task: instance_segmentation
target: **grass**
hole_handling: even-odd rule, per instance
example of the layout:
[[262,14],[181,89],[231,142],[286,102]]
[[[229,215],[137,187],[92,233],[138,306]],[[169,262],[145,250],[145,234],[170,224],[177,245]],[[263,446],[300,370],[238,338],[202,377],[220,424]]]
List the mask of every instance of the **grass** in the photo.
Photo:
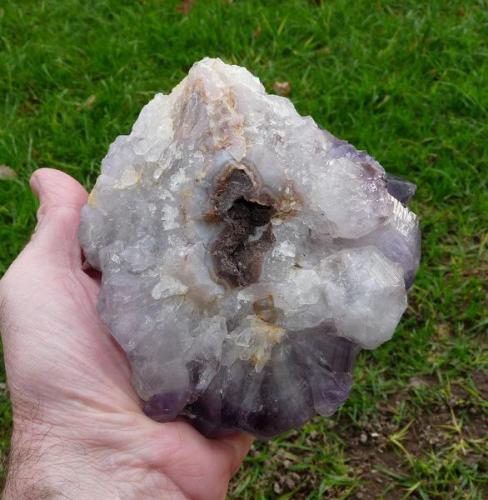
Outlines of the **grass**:
[[[488,375],[486,299],[488,229],[488,3],[482,0],[324,1],[289,0],[184,2],[156,0],[3,0],[0,13],[0,163],[15,169],[16,179],[0,180],[0,275],[24,245],[34,225],[35,204],[27,186],[30,174],[39,166],[53,166],[66,171],[91,188],[109,143],[119,134],[128,132],[142,105],[157,91],[169,91],[198,59],[208,54],[250,68],[271,92],[275,81],[290,82],[292,99],[300,113],[311,115],[321,125],[374,155],[390,172],[408,177],[419,185],[412,207],[422,217],[423,259],[407,312],[392,342],[360,356],[351,398],[335,417],[311,421],[305,428],[256,446],[231,486],[231,498],[459,498],[480,499],[488,497]],[[0,450],[7,454],[11,416],[5,388],[0,399]]]

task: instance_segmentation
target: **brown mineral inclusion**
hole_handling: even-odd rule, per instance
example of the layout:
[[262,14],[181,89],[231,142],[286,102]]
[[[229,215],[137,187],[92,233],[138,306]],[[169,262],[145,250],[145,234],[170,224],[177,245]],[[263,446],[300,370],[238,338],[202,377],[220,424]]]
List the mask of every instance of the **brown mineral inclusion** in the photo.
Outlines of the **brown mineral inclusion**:
[[244,287],[259,280],[264,255],[276,242],[269,223],[275,212],[273,205],[274,201],[269,193],[259,191],[256,184],[244,169],[233,165],[217,180],[213,201],[213,212],[218,220],[224,222],[224,227],[212,245],[211,253],[215,274],[230,287]]

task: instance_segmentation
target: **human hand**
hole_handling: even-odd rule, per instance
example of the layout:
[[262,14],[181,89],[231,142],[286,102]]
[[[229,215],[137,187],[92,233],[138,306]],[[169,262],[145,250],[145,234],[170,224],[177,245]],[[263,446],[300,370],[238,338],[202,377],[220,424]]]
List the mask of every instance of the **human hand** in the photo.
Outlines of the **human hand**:
[[229,480],[249,449],[252,437],[242,434],[217,440],[206,439],[186,422],[156,423],[143,414],[140,402],[130,383],[130,371],[125,355],[100,322],[96,310],[99,282],[82,270],[81,253],[77,238],[80,209],[87,199],[87,193],[77,181],[62,172],[50,169],[39,169],[31,178],[31,187],[40,199],[37,228],[31,240],[0,282],[0,321],[8,383],[13,407],[14,429],[5,498],[74,498],[78,499],[187,498],[216,499],[225,497]]

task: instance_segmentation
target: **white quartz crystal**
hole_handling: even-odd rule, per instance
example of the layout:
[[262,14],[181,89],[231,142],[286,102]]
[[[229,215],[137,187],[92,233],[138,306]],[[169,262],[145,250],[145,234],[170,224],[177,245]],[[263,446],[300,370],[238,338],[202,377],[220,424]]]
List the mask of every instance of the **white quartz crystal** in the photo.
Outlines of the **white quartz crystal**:
[[80,241],[89,264],[103,272],[99,313],[130,359],[135,386],[152,417],[162,421],[184,415],[208,435],[239,428],[266,437],[302,423],[316,413],[330,415],[347,397],[354,357],[359,348],[373,349],[390,338],[406,306],[406,288],[412,284],[419,260],[418,218],[404,206],[415,189],[410,183],[388,176],[376,160],[320,129],[310,117],[301,117],[287,98],[267,94],[259,80],[243,68],[207,58],[193,65],[187,77],[168,95],[157,94],[142,110],[129,135],[117,137],[103,161],[101,173],[82,213]]

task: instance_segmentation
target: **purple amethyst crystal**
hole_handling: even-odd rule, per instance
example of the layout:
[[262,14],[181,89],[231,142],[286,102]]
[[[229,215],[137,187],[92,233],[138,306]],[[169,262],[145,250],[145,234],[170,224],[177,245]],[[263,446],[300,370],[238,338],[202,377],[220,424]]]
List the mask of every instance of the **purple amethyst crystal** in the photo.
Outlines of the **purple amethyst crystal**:
[[319,129],[311,118],[298,115],[289,99],[267,94],[259,81],[244,68],[227,65],[217,59],[205,59],[194,65],[185,79],[168,95],[157,94],[143,109],[130,134],[116,138],[103,162],[101,174],[82,214],[79,239],[90,264],[102,272],[99,314],[128,356],[132,369],[134,386],[143,401],[146,414],[162,423],[183,416],[209,437],[241,430],[266,438],[302,424],[317,414],[329,416],[349,397],[354,359],[361,348],[372,349],[390,339],[406,307],[406,289],[412,284],[420,257],[418,219],[406,206],[415,191],[415,185],[387,173],[371,156]]

